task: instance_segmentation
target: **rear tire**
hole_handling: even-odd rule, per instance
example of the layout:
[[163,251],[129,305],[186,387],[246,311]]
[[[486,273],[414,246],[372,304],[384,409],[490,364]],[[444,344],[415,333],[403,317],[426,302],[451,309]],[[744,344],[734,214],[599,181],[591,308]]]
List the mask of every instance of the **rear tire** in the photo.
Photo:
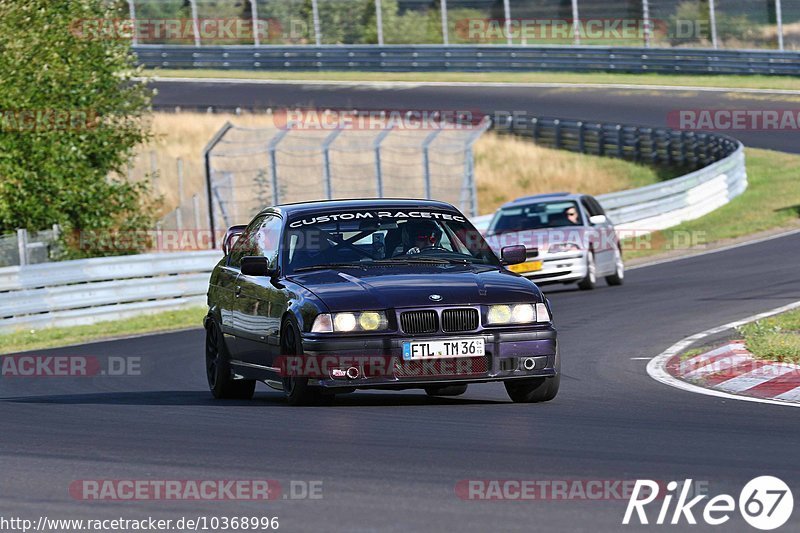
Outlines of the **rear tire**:
[[[309,379],[305,377],[288,376],[283,379],[283,386],[289,406],[305,406],[324,405],[332,403],[334,399],[334,394],[324,394],[320,387],[309,385]],[[286,323],[283,328],[281,338],[281,354],[285,356],[298,355],[302,355],[302,350],[300,336],[295,327],[290,323]]]
[[215,399],[233,399],[248,400],[253,398],[256,384],[255,380],[241,379],[237,380],[233,379],[233,375],[229,361],[229,354],[219,327],[214,321],[210,320],[206,330],[206,373],[210,391]]
[[594,253],[590,251],[587,257],[587,273],[585,277],[578,283],[578,287],[582,290],[591,290],[595,288],[596,284],[596,266],[595,262]]
[[463,385],[433,386],[425,387],[425,391],[428,396],[458,396],[463,394],[467,391],[468,385],[464,384]]
[[516,403],[536,403],[549,401],[553,399],[557,396],[560,385],[560,374],[552,377],[527,379],[521,380],[511,380],[504,382],[507,393],[512,401]]
[[606,283],[610,286],[619,286],[623,284],[624,280],[624,263],[622,258],[622,254],[619,248],[617,248],[615,256],[615,274],[605,277]]

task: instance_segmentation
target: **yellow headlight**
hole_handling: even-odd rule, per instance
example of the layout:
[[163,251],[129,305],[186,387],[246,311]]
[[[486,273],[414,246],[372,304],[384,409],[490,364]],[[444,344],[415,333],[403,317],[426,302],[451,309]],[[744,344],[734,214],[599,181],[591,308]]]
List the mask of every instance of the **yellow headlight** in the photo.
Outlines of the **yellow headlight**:
[[359,319],[359,323],[362,329],[366,331],[372,331],[376,330],[381,326],[382,318],[380,314],[376,312],[365,312],[360,315]]
[[496,305],[490,307],[487,318],[490,324],[501,324],[508,323],[511,319],[512,314],[510,306],[506,305]]

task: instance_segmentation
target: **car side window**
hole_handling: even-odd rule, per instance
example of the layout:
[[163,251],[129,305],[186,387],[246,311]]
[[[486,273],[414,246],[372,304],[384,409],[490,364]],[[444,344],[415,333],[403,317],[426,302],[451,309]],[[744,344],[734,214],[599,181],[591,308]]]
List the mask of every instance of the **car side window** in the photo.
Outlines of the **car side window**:
[[256,234],[254,255],[261,256],[268,258],[270,268],[276,268],[280,244],[281,231],[283,224],[282,218],[275,216],[268,216],[261,224]]
[[594,216],[598,214],[595,209],[594,206],[588,197],[581,197],[581,203],[583,207],[590,217]]
[[256,236],[258,231],[267,217],[261,216],[253,220],[234,244],[229,255],[228,266],[239,268],[242,257],[255,255],[255,250]]
[[592,196],[588,196],[587,198],[592,206],[593,206],[595,213],[595,214],[600,215],[607,215],[606,214],[600,203],[593,197]]

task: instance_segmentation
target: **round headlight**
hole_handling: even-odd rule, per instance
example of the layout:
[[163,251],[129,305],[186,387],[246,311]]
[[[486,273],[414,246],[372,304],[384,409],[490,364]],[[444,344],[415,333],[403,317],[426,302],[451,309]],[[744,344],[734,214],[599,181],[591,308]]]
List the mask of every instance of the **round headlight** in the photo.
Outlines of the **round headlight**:
[[533,305],[529,304],[518,304],[513,307],[512,314],[512,321],[516,323],[529,323],[534,321],[535,315],[534,309]]
[[335,315],[334,324],[336,331],[342,331],[346,332],[353,331],[356,327],[356,319],[354,313],[339,313]]
[[489,323],[493,324],[498,323],[508,323],[511,318],[511,310],[510,306],[506,305],[495,305],[490,308],[488,314],[487,318]]
[[359,323],[362,329],[366,331],[372,331],[376,330],[380,327],[381,323],[381,315],[376,312],[365,312],[360,315],[359,319]]

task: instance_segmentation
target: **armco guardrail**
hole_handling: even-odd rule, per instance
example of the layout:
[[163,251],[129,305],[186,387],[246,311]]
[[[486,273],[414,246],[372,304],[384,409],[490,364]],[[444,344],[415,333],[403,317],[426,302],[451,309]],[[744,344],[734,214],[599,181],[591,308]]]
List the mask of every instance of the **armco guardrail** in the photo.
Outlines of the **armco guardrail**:
[[388,72],[429,71],[594,71],[636,73],[746,74],[777,75],[800,75],[800,53],[757,50],[733,50],[575,46],[422,45],[408,46],[386,45],[260,46],[222,46],[141,45],[134,47],[139,63],[147,67],[182,69],[202,68],[207,69],[305,71],[384,71]]
[[0,268],[0,332],[56,326],[68,326],[88,324],[103,320],[121,319],[140,314],[169,310],[205,303],[210,270],[222,254],[218,251],[202,251],[110,257]]
[[[744,148],[739,141],[723,135],[712,133],[679,132],[666,128],[652,128],[615,124],[523,117],[512,122],[495,124],[497,131],[531,138],[538,144],[576,152],[589,153],[651,163],[684,167],[693,171],[679,178],[627,191],[600,195],[598,199],[618,229],[643,234],[667,228],[704,215],[723,205],[743,192],[747,186]],[[485,230],[491,222],[492,215],[473,218],[473,222],[478,229]]]
[[[220,255],[220,251],[204,251],[112,257],[14,267],[0,268],[0,332],[54,326],[71,326],[196,305],[205,303],[209,274]],[[695,170],[679,178],[637,189],[598,196],[610,217],[620,230],[633,230],[638,234],[665,228],[710,212],[744,191],[747,185],[743,145],[737,141],[723,135],[683,133],[664,129],[578,122],[542,118],[524,119],[510,123],[495,123],[496,130],[534,139],[537,143],[569,150],[681,166]],[[492,215],[471,219],[478,229],[486,229]]]

